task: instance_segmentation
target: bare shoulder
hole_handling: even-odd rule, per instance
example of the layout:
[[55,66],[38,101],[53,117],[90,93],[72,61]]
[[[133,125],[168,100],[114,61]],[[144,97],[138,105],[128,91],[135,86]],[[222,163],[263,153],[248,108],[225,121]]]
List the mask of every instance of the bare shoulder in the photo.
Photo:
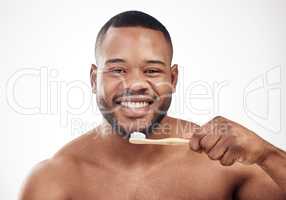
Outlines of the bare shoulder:
[[90,150],[90,141],[92,136],[88,133],[75,139],[67,144],[56,153],[51,159],[45,160],[41,162],[35,166],[25,182],[20,195],[20,200],[36,200],[40,199],[45,200],[51,200],[49,199],[57,200],[57,199],[61,200],[68,199],[72,196],[72,192],[78,187],[78,180],[80,180],[80,168],[85,160],[87,155]]
[[178,136],[178,137],[189,138],[191,137],[194,132],[200,128],[201,127],[197,124],[193,122],[177,118],[175,118],[169,117],[170,123],[172,127],[172,130],[176,130],[175,131]]
[[61,200],[68,199],[71,191],[71,186],[75,181],[77,172],[75,161],[71,158],[64,156],[58,156],[41,162],[35,166],[25,182],[22,190],[20,196],[20,200],[32,200],[37,199],[48,200],[52,199],[57,200],[57,199]]

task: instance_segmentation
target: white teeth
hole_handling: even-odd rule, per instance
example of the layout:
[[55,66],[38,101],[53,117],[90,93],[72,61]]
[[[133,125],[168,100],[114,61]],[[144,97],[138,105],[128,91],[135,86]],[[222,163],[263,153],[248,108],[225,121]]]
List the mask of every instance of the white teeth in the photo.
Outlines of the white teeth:
[[149,105],[147,102],[121,102],[121,105],[126,107],[134,109],[139,108],[143,108]]

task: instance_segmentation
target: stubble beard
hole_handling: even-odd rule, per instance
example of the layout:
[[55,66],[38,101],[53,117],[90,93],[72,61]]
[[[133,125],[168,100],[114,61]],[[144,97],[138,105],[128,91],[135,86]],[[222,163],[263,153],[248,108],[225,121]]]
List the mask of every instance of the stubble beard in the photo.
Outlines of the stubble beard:
[[[122,126],[120,125],[114,114],[111,110],[113,109],[109,107],[106,102],[103,98],[99,97],[100,98],[96,98],[99,109],[106,121],[110,124],[113,131],[112,131],[120,136],[124,139],[129,139],[130,135],[133,131],[130,131],[126,129]],[[170,94],[166,99],[158,109],[159,110],[155,111],[154,115],[151,121],[144,127],[137,130],[135,126],[136,131],[144,133],[147,137],[153,134],[154,130],[159,126],[162,120],[167,114],[167,112],[170,106],[172,98]],[[139,120],[137,124],[137,128],[139,126],[140,120]]]

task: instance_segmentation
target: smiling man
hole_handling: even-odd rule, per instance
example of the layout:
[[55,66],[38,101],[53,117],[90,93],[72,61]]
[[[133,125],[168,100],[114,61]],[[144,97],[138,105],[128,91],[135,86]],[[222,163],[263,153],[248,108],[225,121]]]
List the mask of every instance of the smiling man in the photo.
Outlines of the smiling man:
[[[138,11],[127,11],[119,14],[110,19],[102,28],[97,36],[96,47],[96,65],[92,65],[90,73],[92,90],[96,95],[97,103],[105,120],[101,125],[66,145],[50,159],[42,162],[34,170],[26,182],[22,191],[20,199],[25,200],[92,200],[96,199],[139,200],[157,200],[161,199],[174,200],[228,200],[233,199],[256,200],[286,200],[286,153],[266,141],[250,130],[234,122],[223,117],[217,117],[201,127],[191,122],[169,117],[167,113],[176,86],[178,74],[178,68],[176,64],[172,64],[173,47],[169,33],[161,23],[151,16]],[[136,145],[128,142],[131,133],[139,131],[153,139],[173,137],[180,137],[190,139],[189,145],[172,146],[150,145]]]

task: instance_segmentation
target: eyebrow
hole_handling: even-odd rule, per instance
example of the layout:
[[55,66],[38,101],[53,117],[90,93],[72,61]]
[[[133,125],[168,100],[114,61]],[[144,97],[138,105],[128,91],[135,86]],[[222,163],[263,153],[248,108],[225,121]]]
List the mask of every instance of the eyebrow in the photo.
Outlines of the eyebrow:
[[146,60],[145,62],[148,64],[159,64],[163,66],[167,66],[166,65],[163,61],[157,60]]
[[117,63],[125,63],[127,62],[123,59],[119,58],[112,58],[114,59],[109,59],[105,61],[105,66],[106,64]]
[[[105,61],[105,65],[115,63],[126,63],[126,60],[119,58],[111,58],[113,59],[109,59]],[[158,64],[164,66],[166,66],[166,63],[160,60],[145,60],[144,62],[148,64]]]

